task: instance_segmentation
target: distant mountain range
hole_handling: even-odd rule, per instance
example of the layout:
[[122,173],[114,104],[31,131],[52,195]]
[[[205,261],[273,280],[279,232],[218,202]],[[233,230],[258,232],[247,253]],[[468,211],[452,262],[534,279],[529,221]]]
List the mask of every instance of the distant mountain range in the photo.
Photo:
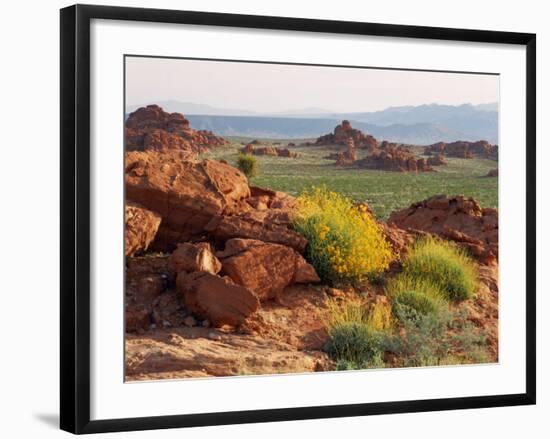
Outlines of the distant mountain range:
[[[390,107],[382,111],[368,112],[332,113],[325,110],[314,108],[287,111],[282,113],[257,113],[235,109],[218,108],[206,105],[175,101],[156,102],[166,111],[182,113],[189,119],[193,128],[210,130],[219,135],[268,138],[313,138],[332,131],[336,125],[344,119],[350,120],[352,126],[381,140],[423,145],[442,141],[449,142],[459,140],[474,141],[483,139],[493,143],[498,143],[498,103],[492,103],[477,105],[465,104],[457,106],[433,104],[416,106]],[[127,108],[128,113],[141,106],[134,105]]]

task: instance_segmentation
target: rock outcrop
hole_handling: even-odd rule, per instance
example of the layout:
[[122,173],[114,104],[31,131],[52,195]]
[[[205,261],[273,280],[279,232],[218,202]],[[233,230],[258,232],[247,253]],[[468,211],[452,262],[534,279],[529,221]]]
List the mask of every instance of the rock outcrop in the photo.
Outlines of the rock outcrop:
[[439,166],[446,165],[448,164],[443,155],[444,154],[439,153],[437,155],[431,156],[427,159],[427,165],[432,166]]
[[290,247],[251,239],[231,239],[226,242],[224,251],[216,253],[222,264],[222,274],[229,276],[235,283],[248,288],[256,295],[261,302],[269,299],[278,298],[284,288],[294,283],[312,283],[321,281],[312,266],[306,262],[302,256]]
[[133,332],[147,330],[153,327],[181,326],[187,314],[180,297],[174,289],[175,276],[168,268],[168,256],[148,256],[146,257],[126,257],[125,318],[126,322],[125,326],[126,332]]
[[412,204],[409,208],[394,212],[389,217],[388,224],[405,230],[422,231],[455,241],[459,246],[466,249],[477,259],[482,263],[488,265],[495,265],[498,259],[498,210],[490,208],[481,208],[473,198],[467,198],[463,196],[448,197],[444,195],[438,195],[417,203]]
[[443,154],[448,157],[467,158],[472,158],[475,156],[481,156],[479,157],[498,159],[498,146],[489,144],[486,140],[481,140],[476,142],[458,141],[450,143],[440,142],[430,145],[425,148],[425,154],[429,155],[436,154]]
[[201,161],[191,160],[183,153],[161,153],[152,151],[142,152],[126,152],[126,168],[125,172],[126,194],[128,198],[157,213],[163,218],[154,245],[158,250],[168,250],[177,243],[186,241],[203,233],[206,225],[213,217],[240,211],[248,204],[244,201],[251,195],[245,175],[235,168],[219,161],[205,160]]
[[366,134],[359,130],[352,128],[351,123],[347,120],[343,120],[342,123],[336,126],[333,133],[330,133],[319,137],[314,144],[319,145],[333,145],[335,144],[346,145],[350,138],[353,142],[356,148],[361,148],[370,149],[378,147],[378,141],[373,136]]
[[200,271],[215,274],[219,273],[222,267],[220,262],[213,253],[210,244],[206,242],[194,243],[182,243],[178,244],[176,249],[170,256],[168,262],[168,267],[175,273],[179,273],[183,271],[190,272]]
[[147,250],[149,246],[155,237],[161,222],[161,217],[156,213],[146,209],[135,203],[128,201],[125,206],[125,256],[132,256],[140,252]]
[[240,149],[243,154],[257,155],[262,155],[282,157],[290,158],[294,158],[298,157],[298,153],[292,151],[287,148],[268,146],[257,148],[251,142],[244,147]]
[[187,273],[183,271],[177,276],[176,283],[183,296],[186,307],[197,315],[208,319],[215,326],[221,326],[226,325],[237,326],[244,322],[246,318],[259,309],[259,300],[251,290],[243,286],[235,284],[228,276],[223,277],[207,272],[201,272]]
[[242,214],[229,216],[217,215],[205,226],[205,230],[213,237],[219,241],[224,242],[233,238],[238,238],[253,239],[272,243],[281,244],[292,248],[303,254],[307,244],[307,240],[289,227],[289,223],[287,223],[288,215],[285,211],[278,212],[268,211],[255,211]]
[[348,138],[346,142],[346,149],[338,153],[336,157],[336,166],[349,166],[354,164],[357,159],[357,155],[354,142],[352,138]]
[[368,156],[361,160],[355,161],[357,166],[370,169],[376,169],[399,172],[425,172],[434,170],[427,163],[426,159],[418,157],[407,148],[402,146],[398,146],[394,144],[385,143],[382,148],[378,149]]
[[149,105],[146,107],[142,107],[131,113],[125,123],[126,151],[137,150],[180,150],[191,151],[196,153],[205,151],[207,148],[222,145],[227,142],[222,138],[215,136],[212,132],[205,130],[195,130],[191,128],[188,120],[181,113],[168,113],[157,105]]

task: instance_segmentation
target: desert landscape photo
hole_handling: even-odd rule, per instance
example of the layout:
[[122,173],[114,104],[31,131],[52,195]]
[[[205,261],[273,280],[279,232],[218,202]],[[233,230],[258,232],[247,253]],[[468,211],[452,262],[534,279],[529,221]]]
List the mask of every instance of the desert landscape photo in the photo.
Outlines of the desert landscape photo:
[[306,65],[126,56],[125,61],[124,169],[125,187],[125,380],[132,381],[327,372],[408,367],[457,366],[498,362],[498,141],[499,75]]

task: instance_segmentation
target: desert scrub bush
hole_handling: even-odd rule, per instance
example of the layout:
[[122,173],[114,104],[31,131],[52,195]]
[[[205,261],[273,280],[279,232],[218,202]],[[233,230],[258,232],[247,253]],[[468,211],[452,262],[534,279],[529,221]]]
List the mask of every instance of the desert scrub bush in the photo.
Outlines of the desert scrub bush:
[[413,308],[401,304],[396,309],[397,316],[402,325],[402,330],[387,339],[386,349],[396,355],[399,360],[401,366],[410,367],[481,363],[489,361],[485,346],[486,336],[476,333],[474,326],[466,320],[464,315],[457,311],[452,311],[447,308],[443,308],[437,313],[421,314]]
[[367,322],[369,326],[375,330],[383,332],[392,330],[393,325],[392,308],[389,302],[378,301],[372,304],[369,308],[367,318]]
[[372,328],[367,323],[349,322],[332,328],[329,332],[329,340],[326,346],[326,352],[338,363],[344,362],[348,365],[347,369],[359,369],[383,366],[383,361],[382,357],[384,350],[384,335]]
[[395,256],[380,227],[364,206],[355,206],[350,199],[338,193],[330,191],[323,187],[317,187],[303,192],[298,198],[298,206],[294,221],[294,228],[308,240],[309,244],[306,251],[307,258],[316,269],[322,280],[332,283],[359,283],[374,273],[385,271]]
[[434,238],[426,238],[418,241],[414,246],[403,262],[403,273],[413,278],[433,283],[449,300],[460,301],[472,297],[476,289],[477,283],[477,269],[472,260],[460,249],[451,243]]
[[385,291],[392,303],[394,314],[397,314],[397,308],[411,308],[420,314],[437,314],[446,304],[446,297],[434,283],[427,279],[414,277],[406,273],[401,273],[388,282]]
[[239,170],[245,174],[248,179],[257,176],[258,172],[258,165],[256,157],[251,155],[243,154],[239,154],[237,161],[237,166]]
[[369,307],[359,299],[341,303],[334,301],[328,302],[328,311],[325,323],[329,337],[325,350],[336,363],[336,370],[347,370],[380,367],[384,365],[383,358],[388,330],[391,328],[391,312],[388,304],[376,303]]

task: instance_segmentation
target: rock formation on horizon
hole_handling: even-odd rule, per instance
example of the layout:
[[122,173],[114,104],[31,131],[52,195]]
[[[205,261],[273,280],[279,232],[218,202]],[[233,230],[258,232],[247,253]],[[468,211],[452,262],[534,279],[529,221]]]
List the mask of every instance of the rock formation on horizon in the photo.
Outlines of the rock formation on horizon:
[[168,113],[157,105],[150,105],[142,107],[131,113],[125,123],[125,145],[126,151],[136,150],[140,151],[147,150],[176,150],[197,153],[204,152],[210,147],[225,145],[226,140],[215,135],[210,131],[192,129],[188,120],[181,113]]
[[336,126],[333,133],[330,133],[319,137],[314,144],[319,145],[333,145],[331,144],[347,145],[348,138],[352,140],[356,148],[365,149],[370,149],[378,147],[378,141],[371,135],[365,134],[360,130],[352,128],[351,123],[347,120],[343,120],[342,123]]
[[465,158],[472,158],[475,156],[497,160],[498,160],[498,145],[492,145],[488,142],[484,140],[481,140],[476,142],[460,141],[453,142],[451,143],[439,142],[426,146],[424,153],[427,155],[444,155],[448,157]]

